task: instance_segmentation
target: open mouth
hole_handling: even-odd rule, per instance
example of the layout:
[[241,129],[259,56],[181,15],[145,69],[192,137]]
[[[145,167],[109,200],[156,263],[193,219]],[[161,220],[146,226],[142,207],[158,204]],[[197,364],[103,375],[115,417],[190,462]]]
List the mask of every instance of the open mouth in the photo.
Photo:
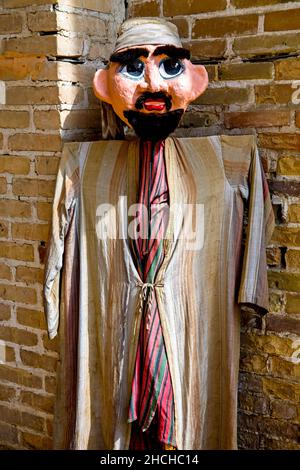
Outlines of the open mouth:
[[144,108],[148,111],[162,111],[166,110],[166,106],[165,99],[163,98],[159,98],[151,99],[153,98],[149,98],[144,101]]
[[163,112],[170,111],[172,106],[171,99],[166,93],[161,92],[157,92],[151,93],[147,91],[137,98],[135,106],[136,110],[144,110],[148,112],[154,112],[159,113]]

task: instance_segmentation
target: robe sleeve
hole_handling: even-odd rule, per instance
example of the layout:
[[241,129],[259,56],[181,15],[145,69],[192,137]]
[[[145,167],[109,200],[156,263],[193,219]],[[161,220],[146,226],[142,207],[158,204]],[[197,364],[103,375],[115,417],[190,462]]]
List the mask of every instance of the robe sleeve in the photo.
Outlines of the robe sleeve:
[[267,181],[263,170],[255,140],[253,140],[248,178],[248,187],[249,191],[248,202],[248,223],[246,233],[245,248],[243,257],[241,283],[239,289],[238,302],[254,308],[262,313],[268,312],[269,304],[269,298],[267,272],[266,251],[266,246],[270,240],[274,227],[274,216]]
[[60,294],[60,280],[63,263],[65,240],[74,208],[77,203],[77,199],[79,178],[79,173],[76,156],[77,144],[65,144],[63,151],[57,176],[52,212],[52,223],[47,248],[45,263],[43,294],[43,299],[49,337],[51,339],[55,337],[57,333],[59,324]]

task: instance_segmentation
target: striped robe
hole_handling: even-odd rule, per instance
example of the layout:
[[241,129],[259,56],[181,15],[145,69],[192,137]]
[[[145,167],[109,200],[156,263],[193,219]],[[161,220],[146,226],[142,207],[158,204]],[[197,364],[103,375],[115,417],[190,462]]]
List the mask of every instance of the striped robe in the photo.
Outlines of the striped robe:
[[[241,304],[250,304],[263,313],[268,310],[268,290],[265,246],[273,230],[274,220],[268,189],[253,136],[211,136],[198,138],[167,138],[165,142],[165,156],[170,208],[169,219],[163,243],[164,257],[156,275],[154,286],[173,388],[176,444],[179,449],[236,449],[237,393]],[[98,141],[65,144],[58,175],[53,206],[53,219],[45,271],[44,296],[49,335],[53,337],[60,331],[60,356],[54,434],[56,448],[91,449],[129,449],[132,424],[127,421],[141,320],[140,301],[143,283],[134,261],[128,240],[132,225],[132,213],[128,212],[138,195],[140,150],[139,141]],[[245,245],[242,244],[244,208],[247,208],[248,221]],[[190,223],[186,224],[187,208],[191,209]]]
[[144,210],[138,210],[137,225],[141,230],[136,237],[130,239],[138,272],[144,284],[141,300],[141,322],[129,410],[129,422],[133,422],[130,445],[131,450],[143,450],[157,448],[162,444],[176,445],[174,431],[174,403],[172,386],[156,297],[153,287],[156,275],[163,261],[164,254],[163,241],[168,221],[169,210],[168,197],[168,187],[165,168],[164,149],[164,142],[160,141],[156,143],[141,142],[140,159],[139,195],[138,202]]

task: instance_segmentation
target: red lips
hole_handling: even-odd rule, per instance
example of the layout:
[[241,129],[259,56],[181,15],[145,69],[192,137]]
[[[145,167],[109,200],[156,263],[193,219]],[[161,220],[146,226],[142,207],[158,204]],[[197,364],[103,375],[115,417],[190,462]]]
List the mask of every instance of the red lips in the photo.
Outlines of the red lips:
[[163,111],[166,107],[165,100],[162,98],[157,98],[153,99],[149,98],[148,99],[144,101],[144,108],[148,111]]

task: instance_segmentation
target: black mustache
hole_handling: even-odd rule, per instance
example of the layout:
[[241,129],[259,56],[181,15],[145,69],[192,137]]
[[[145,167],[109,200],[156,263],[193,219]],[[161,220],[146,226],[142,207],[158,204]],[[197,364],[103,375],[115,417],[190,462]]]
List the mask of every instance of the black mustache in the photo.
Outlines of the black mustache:
[[144,102],[148,99],[154,99],[152,100],[159,99],[164,99],[167,111],[171,110],[172,104],[171,99],[169,96],[162,92],[156,92],[150,93],[152,92],[145,92],[137,99],[135,104],[135,108],[139,110],[143,108]]

